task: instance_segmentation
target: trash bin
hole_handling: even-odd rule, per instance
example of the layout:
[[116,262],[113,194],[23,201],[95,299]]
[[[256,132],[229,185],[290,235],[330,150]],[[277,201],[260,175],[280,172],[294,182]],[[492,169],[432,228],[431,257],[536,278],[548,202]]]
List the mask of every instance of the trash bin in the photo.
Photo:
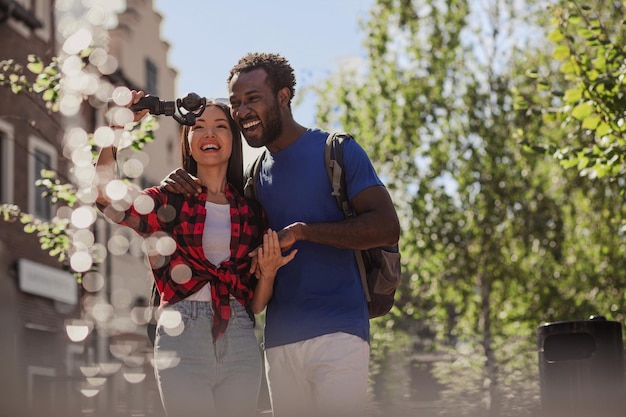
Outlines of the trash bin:
[[622,336],[622,323],[607,320],[603,316],[591,316],[589,320],[554,322],[540,325],[537,329],[542,417],[588,417],[626,417],[626,411],[624,398],[626,394],[624,360],[624,346]]

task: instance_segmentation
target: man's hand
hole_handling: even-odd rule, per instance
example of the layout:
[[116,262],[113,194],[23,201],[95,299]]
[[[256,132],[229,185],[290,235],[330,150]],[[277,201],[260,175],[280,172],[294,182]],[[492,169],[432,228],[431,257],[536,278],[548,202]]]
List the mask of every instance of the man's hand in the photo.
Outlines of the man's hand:
[[[284,252],[291,248],[296,241],[300,239],[300,234],[301,226],[304,226],[305,224],[301,222],[296,222],[284,228],[284,229],[277,233],[278,237],[280,250]],[[251,260],[251,265],[250,272],[254,274],[258,271],[258,262],[257,258],[259,250],[263,248],[264,245],[262,244],[250,252],[249,255],[252,259]]]
[[302,229],[305,224],[302,222],[296,222],[289,225],[284,228],[278,234],[279,241],[280,243],[280,247],[283,251],[288,249],[297,241],[302,239],[301,233]]
[[167,191],[179,194],[183,194],[189,197],[193,195],[198,195],[201,191],[200,187],[202,184],[201,180],[191,175],[182,168],[178,168],[170,173],[166,178],[162,180],[161,184]]

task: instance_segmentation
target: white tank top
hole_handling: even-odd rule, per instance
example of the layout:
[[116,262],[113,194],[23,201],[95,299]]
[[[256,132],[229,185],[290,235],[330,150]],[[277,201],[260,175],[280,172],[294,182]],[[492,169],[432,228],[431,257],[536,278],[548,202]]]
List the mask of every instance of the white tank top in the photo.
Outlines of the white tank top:
[[[205,205],[206,211],[202,241],[203,251],[207,259],[214,265],[219,267],[222,262],[230,257],[231,224],[229,204],[218,204],[206,201]],[[198,291],[187,298],[187,300],[194,301],[211,301],[211,295],[210,284],[207,284]]]

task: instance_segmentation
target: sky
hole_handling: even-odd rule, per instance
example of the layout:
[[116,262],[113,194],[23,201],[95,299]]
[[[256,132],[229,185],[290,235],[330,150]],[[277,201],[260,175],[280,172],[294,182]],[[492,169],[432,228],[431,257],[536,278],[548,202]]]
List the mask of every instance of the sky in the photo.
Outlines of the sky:
[[[313,0],[305,1],[283,0],[222,0],[218,1],[198,0],[154,0],[154,8],[162,14],[161,37],[171,45],[169,56],[170,65],[178,71],[177,90],[178,96],[183,97],[191,91],[207,97],[227,97],[226,78],[231,67],[247,52],[267,52],[278,53],[288,59],[295,70],[296,80],[296,96],[305,85],[314,85],[348,62],[364,57],[365,53],[363,46],[364,34],[359,25],[359,19],[366,19],[368,11],[375,0]],[[314,126],[315,98],[311,95],[306,95],[301,105],[294,107],[294,116],[298,122],[308,127]]]

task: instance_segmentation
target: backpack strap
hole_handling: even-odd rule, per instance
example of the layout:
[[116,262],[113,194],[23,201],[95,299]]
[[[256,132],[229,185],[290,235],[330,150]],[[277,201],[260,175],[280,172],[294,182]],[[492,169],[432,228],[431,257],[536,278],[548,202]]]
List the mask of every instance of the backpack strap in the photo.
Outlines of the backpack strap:
[[261,166],[267,150],[264,150],[252,163],[248,165],[245,172],[244,195],[247,199],[257,200],[257,184]]
[[334,132],[329,135],[326,141],[325,154],[325,162],[327,171],[332,187],[332,193],[343,212],[345,217],[349,218],[354,216],[347,197],[345,178],[343,172],[343,144],[345,140],[352,139],[350,135],[346,133]]
[[[355,217],[347,197],[345,177],[343,171],[343,142],[353,138],[347,133],[334,132],[329,135],[326,141],[325,154],[325,162],[327,171],[332,187],[332,194],[336,199],[339,206],[343,211],[345,218]],[[368,303],[371,301],[371,298],[367,283],[365,266],[361,250],[354,250],[355,257],[357,262],[365,295]]]

